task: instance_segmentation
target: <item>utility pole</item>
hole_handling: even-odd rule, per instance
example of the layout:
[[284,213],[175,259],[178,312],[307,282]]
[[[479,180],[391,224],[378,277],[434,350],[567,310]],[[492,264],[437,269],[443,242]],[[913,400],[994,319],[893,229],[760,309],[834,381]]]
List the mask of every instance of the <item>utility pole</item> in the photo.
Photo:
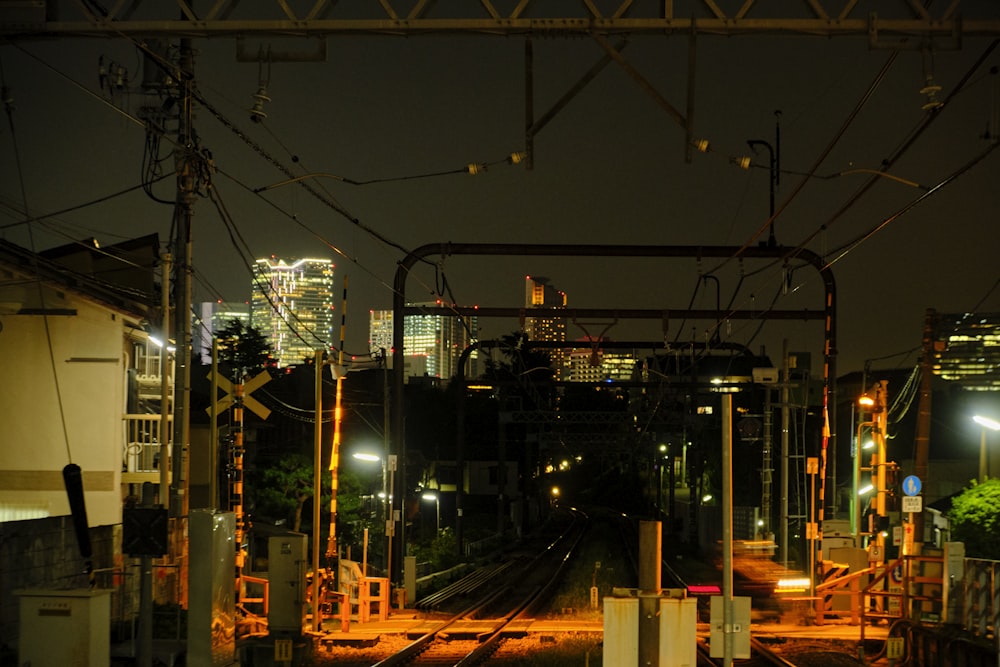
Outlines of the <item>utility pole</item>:
[[174,392],[174,428],[172,444],[172,476],[169,509],[174,522],[173,556],[180,561],[181,604],[186,607],[187,549],[184,524],[188,513],[186,462],[186,450],[189,446],[190,428],[191,303],[192,246],[191,221],[193,213],[195,183],[193,153],[194,149],[193,126],[193,95],[192,91],[194,62],[192,44],[190,38],[181,38],[179,62],[175,77],[179,85],[180,103],[178,130],[178,144],[175,150],[175,167],[177,175],[177,188],[175,209],[176,235],[174,239],[175,275],[174,286],[176,353],[176,366]]
[[[931,413],[934,345],[937,314],[935,310],[929,308],[926,312],[922,343],[923,348],[920,366],[921,372],[921,382],[919,392],[918,412],[915,439],[915,459],[914,474],[926,486],[928,473],[930,429],[931,429]],[[924,516],[922,511],[913,515],[915,541],[919,544],[924,542]]]

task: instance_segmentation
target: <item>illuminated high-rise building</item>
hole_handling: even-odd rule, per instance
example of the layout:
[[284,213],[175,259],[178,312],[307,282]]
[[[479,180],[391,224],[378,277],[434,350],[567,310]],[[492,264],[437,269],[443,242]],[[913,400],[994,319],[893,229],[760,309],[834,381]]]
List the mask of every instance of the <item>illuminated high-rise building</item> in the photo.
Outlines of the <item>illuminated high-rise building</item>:
[[[567,304],[567,295],[550,284],[547,277],[528,275],[525,284],[525,309],[558,308],[565,308]],[[525,316],[525,332],[530,340],[547,342],[566,343],[566,318],[550,315],[542,317]],[[556,379],[561,381],[566,375],[566,351],[561,348],[554,348],[548,351]]]
[[567,361],[568,381],[573,382],[590,382],[627,381],[631,380],[637,363],[637,357],[632,353],[609,351],[597,347],[592,349],[575,349],[567,355]]
[[307,359],[312,359],[316,349],[330,349],[333,341],[334,303],[334,291],[333,287],[334,265],[330,259],[297,259],[288,261],[272,257],[256,260],[253,269],[253,287],[250,324],[269,340],[278,366],[286,366],[303,363]]
[[957,314],[936,314],[935,340],[940,344],[935,346],[933,373],[969,391],[997,391],[1000,387],[1000,313],[961,313]]
[[211,364],[212,339],[233,320],[237,320],[246,327],[250,322],[250,305],[245,302],[228,302],[219,300],[211,302],[202,302],[198,308],[198,313],[193,330],[192,343],[193,354],[199,356],[203,364]]
[[[434,311],[424,315],[409,315],[404,318],[403,331],[403,354],[407,377],[426,375],[448,381],[457,374],[461,353],[478,337],[478,322],[476,317],[462,317],[439,314],[440,303],[410,304],[410,306],[426,306]],[[393,310],[372,310],[370,314],[370,349],[374,352],[384,349],[390,359],[393,346]],[[474,377],[478,374],[477,353],[473,350],[466,364],[465,377]]]

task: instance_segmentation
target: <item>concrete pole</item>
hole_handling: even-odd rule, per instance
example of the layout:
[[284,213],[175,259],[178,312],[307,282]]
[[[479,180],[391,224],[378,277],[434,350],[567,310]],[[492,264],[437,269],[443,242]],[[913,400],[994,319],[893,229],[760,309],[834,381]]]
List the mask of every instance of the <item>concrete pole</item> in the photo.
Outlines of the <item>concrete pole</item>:
[[[152,557],[143,554],[140,559],[140,598],[139,639],[136,663],[137,667],[151,667],[153,655],[153,628]],[[141,507],[153,507],[153,485],[146,481],[142,486]],[[164,349],[166,346],[166,341],[164,341]]]
[[639,665],[646,666],[657,665],[659,658],[659,601],[661,593],[662,548],[661,543],[661,521],[641,521],[639,525],[639,604],[638,647]]
[[732,480],[732,393],[725,393],[721,395],[722,411],[722,480],[723,580],[723,611],[724,645],[723,666],[728,667],[732,665],[734,652],[732,627],[734,622],[733,607],[732,516],[733,505]]

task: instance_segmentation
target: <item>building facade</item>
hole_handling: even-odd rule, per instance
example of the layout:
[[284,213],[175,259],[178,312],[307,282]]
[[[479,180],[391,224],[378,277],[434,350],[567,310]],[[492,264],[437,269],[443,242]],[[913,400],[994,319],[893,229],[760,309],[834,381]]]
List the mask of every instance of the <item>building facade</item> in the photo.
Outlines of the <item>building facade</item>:
[[250,326],[250,304],[245,302],[229,302],[220,300],[211,302],[203,302],[199,305],[192,336],[192,346],[193,354],[200,356],[202,364],[211,364],[212,339],[233,320],[237,320],[245,326]]
[[[476,317],[460,317],[439,314],[440,302],[407,305],[412,306],[425,306],[431,311],[424,315],[409,315],[404,318],[403,333],[403,352],[407,378],[425,375],[447,380],[458,374],[461,353],[478,337],[478,321]],[[394,344],[392,336],[393,310],[371,310],[370,315],[370,328],[369,343],[371,351],[385,350],[389,360]],[[478,354],[474,350],[470,355],[464,371],[465,377],[475,377],[478,373]]]
[[[564,309],[567,305],[567,293],[555,288],[546,277],[527,275],[525,283],[525,309]],[[550,314],[542,317],[525,316],[525,332],[530,340],[559,343],[566,343],[566,317],[557,317]],[[565,349],[553,348],[549,353],[556,380],[564,380],[568,375],[567,362],[568,356]]]
[[300,363],[313,357],[316,349],[330,349],[333,342],[334,302],[334,265],[331,260],[310,258],[289,260],[271,258],[257,259],[253,268],[253,288],[250,312],[250,325],[259,330],[270,343],[278,366],[283,367]]
[[934,373],[943,379],[956,384],[969,391],[1000,391],[1000,313],[963,313],[959,314],[937,314],[936,321],[934,363]]
[[567,373],[569,382],[592,382],[625,381],[631,380],[638,360],[634,354],[625,352],[604,350],[595,345],[594,349],[574,349],[567,356]]

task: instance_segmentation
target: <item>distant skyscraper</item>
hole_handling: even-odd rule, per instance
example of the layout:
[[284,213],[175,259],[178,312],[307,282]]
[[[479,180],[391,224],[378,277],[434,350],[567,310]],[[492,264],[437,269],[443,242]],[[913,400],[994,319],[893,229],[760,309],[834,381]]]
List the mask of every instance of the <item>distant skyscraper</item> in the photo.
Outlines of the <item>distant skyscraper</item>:
[[300,364],[306,359],[312,359],[316,349],[329,349],[333,341],[334,301],[334,265],[329,259],[300,259],[287,261],[273,258],[255,260],[250,324],[269,340],[279,367]]
[[[465,348],[477,337],[478,327],[477,318],[442,315],[435,312],[424,315],[412,315],[404,317],[403,334],[404,361],[407,366],[407,377],[426,374],[447,381],[457,374],[460,357]],[[370,314],[370,350],[385,349],[390,358],[393,347],[393,310],[372,310]],[[465,377],[475,377],[478,373],[476,352],[472,352],[465,368]],[[438,310],[440,303],[409,304],[409,305],[424,306]]]
[[194,354],[200,356],[202,363],[207,364],[211,363],[212,338],[233,320],[237,320],[247,327],[250,322],[250,307],[248,303],[217,301],[200,303],[198,309],[198,316],[194,326],[192,348]]
[[[537,308],[565,308],[567,304],[567,296],[565,292],[558,290],[549,283],[549,279],[545,277],[528,275],[525,284],[525,305],[526,309]],[[525,332],[530,340],[537,341],[565,343],[566,337],[566,323],[564,317],[554,317],[550,315],[545,317],[537,317],[525,316]],[[561,348],[548,350],[557,381],[563,379],[566,374],[566,351]]]
[[637,361],[635,354],[595,349],[575,349],[567,355],[568,381],[573,382],[602,382],[610,380],[619,381],[626,381],[631,380]]
[[982,314],[967,313],[963,314],[938,314],[935,340],[944,344],[935,348],[933,373],[970,391],[997,391],[1000,387],[1000,313],[990,313]]

